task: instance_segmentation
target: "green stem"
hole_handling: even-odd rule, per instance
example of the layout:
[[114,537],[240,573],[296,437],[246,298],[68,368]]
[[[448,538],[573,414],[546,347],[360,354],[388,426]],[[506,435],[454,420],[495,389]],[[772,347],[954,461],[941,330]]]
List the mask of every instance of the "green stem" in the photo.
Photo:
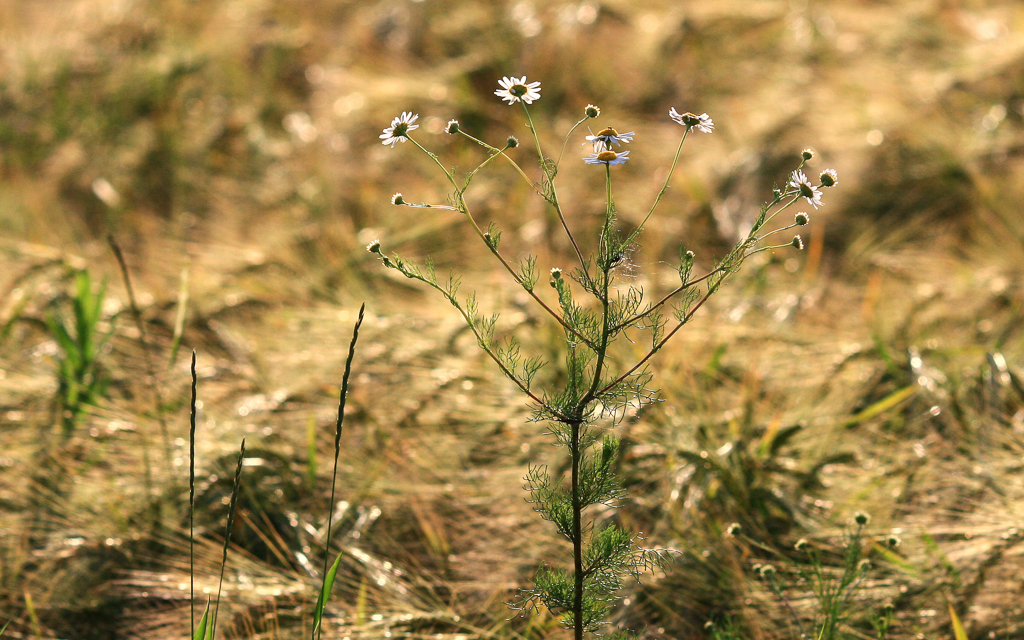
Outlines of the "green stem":
[[457,208],[468,220],[478,236],[498,259],[516,283],[520,285],[542,308],[566,329],[586,344],[590,345],[590,342],[538,296],[531,287],[526,286],[524,281],[484,235],[483,231],[476,222],[464,201],[462,194],[453,176],[440,162],[436,155],[430,152],[411,137],[406,136],[414,145],[430,157],[442,170],[455,190],[458,196],[456,203]]
[[568,225],[559,203],[554,181],[557,170],[551,171],[547,167],[540,142],[533,121],[526,104],[521,102],[526,116],[529,128],[534,138],[542,170],[547,178],[550,191],[549,201],[556,211],[560,222],[572,245],[580,263],[583,274],[589,279],[586,261]]
[[665,182],[658,194],[650,210],[643,220],[627,238],[623,245],[628,245],[643,229],[644,226],[653,214],[660,201],[667,190],[672,176],[676,167],[682,148],[690,128],[687,127],[678,145],[669,171],[666,177]]
[[575,422],[572,426],[572,435],[570,451],[572,459],[572,473],[571,477],[572,491],[573,525],[574,569],[574,601],[573,606],[574,628],[574,640],[583,640],[584,634],[583,604],[584,586],[584,577],[582,555],[582,510],[580,486],[580,464],[581,460],[580,441],[581,424]]

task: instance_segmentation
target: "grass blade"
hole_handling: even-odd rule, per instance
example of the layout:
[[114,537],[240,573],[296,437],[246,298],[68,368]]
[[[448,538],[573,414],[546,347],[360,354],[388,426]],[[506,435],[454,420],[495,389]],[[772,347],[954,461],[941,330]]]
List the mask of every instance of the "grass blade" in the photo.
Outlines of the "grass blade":
[[210,610],[210,604],[208,600],[206,608],[199,622],[198,627],[194,627],[192,635],[192,640],[205,640],[208,622],[208,617]]
[[330,548],[332,522],[334,510],[337,476],[337,469],[340,450],[340,441],[343,427],[344,413],[352,363],[354,356],[359,330],[364,318],[365,302],[360,308],[357,320],[355,324],[343,375],[336,426],[334,460],[329,516],[325,542],[324,575],[321,591],[317,606],[317,613],[313,630],[312,638],[319,638],[322,632],[319,622],[329,591],[327,583],[329,573],[332,581],[339,560],[335,560],[335,567],[329,572],[327,566]]
[[31,626],[34,634],[37,640],[42,640],[41,630],[37,614],[32,597],[27,590],[24,593],[24,597],[26,609],[29,615]]
[[844,426],[848,428],[853,427],[866,421],[884,412],[897,406],[915,394],[919,387],[917,384],[912,384],[897,391],[882,399],[859,412],[845,421]]
[[952,603],[947,603],[948,609],[950,614],[955,640],[968,640],[968,636],[962,622],[954,609]]
[[245,440],[243,437],[237,462],[229,505],[223,549],[221,567],[217,593],[211,625],[211,639],[214,636],[218,619],[219,607],[226,564],[227,555],[232,531],[235,511],[240,490],[240,483],[245,451]]
[[195,495],[195,447],[197,392],[196,351],[193,350],[191,364],[191,392],[190,415],[189,452],[189,538],[190,564],[190,627],[195,633],[194,602],[194,517]]
[[314,633],[319,633],[323,612],[332,589],[343,553],[339,553],[330,570],[326,573],[321,592],[318,598],[316,609],[314,613],[313,629]]

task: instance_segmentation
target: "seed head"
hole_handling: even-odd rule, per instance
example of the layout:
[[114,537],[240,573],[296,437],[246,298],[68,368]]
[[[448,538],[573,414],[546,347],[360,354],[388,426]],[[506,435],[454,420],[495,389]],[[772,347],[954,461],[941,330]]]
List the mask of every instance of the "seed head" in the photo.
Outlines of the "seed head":
[[804,212],[796,213],[795,220],[795,224],[802,226],[809,224],[809,218],[808,214]]
[[601,112],[600,107],[590,104],[589,103],[585,109],[585,114],[587,118],[595,118],[599,116]]
[[805,160],[809,160],[813,158],[814,156],[814,152],[811,148],[807,148],[802,151],[802,158]]
[[445,131],[450,135],[454,135],[460,131],[460,125],[458,120],[453,119],[448,122]]
[[804,248],[804,244],[800,235],[796,235],[791,242],[791,246],[792,246],[798,250],[802,250]]

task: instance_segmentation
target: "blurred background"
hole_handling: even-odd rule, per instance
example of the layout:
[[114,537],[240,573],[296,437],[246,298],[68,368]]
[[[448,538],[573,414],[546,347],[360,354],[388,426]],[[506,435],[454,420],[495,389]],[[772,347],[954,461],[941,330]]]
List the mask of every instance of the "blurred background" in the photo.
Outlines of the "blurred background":
[[[696,251],[698,272],[714,267],[810,146],[809,176],[834,167],[840,177],[803,233],[808,249],[759,253],[659,357],[652,369],[662,400],[614,426],[627,442],[620,468],[631,498],[621,509],[594,514],[644,532],[648,544],[679,549],[676,563],[630,586],[612,621],[648,638],[704,638],[706,621],[734,621],[749,639],[795,638],[791,611],[810,621],[815,603],[791,567],[797,538],[811,538],[827,564],[840,562],[844,528],[857,509],[872,514],[865,550],[876,566],[850,605],[849,637],[871,638],[870,613],[894,604],[893,638],[953,638],[952,610],[973,639],[1024,636],[1020,593],[1024,508],[1024,7],[1012,0],[787,0],[508,2],[500,0],[0,0],[0,620],[12,619],[8,637],[160,638],[188,635],[188,443],[191,349],[198,351],[196,591],[215,593],[235,452],[243,436],[249,449],[225,579],[220,628],[226,637],[293,638],[309,633],[328,512],[338,516],[334,548],[345,552],[323,635],[333,638],[557,638],[563,634],[546,611],[512,619],[505,605],[541,562],[564,563],[566,549],[524,501],[522,478],[529,464],[560,465],[562,459],[511,384],[496,374],[447,302],[379,265],[363,246],[378,237],[387,252],[455,269],[530,353],[555,359],[561,336],[513,285],[455,213],[390,206],[394,191],[412,202],[445,203],[447,187],[436,166],[410,144],[382,147],[377,136],[403,110],[420,114],[415,138],[463,172],[485,159],[480,148],[442,131],[449,118],[493,145],[514,134],[525,143],[511,153],[534,179],[540,175],[521,112],[492,95],[501,76],[524,75],[543,86],[531,112],[549,156],[589,102],[602,107],[594,126],[636,132],[629,163],[614,171],[622,224],[638,224],[663,183],[681,129],[666,116],[670,107],[713,116],[715,132],[688,137],[673,184],[622,274],[655,298],[673,287],[680,247]],[[495,162],[479,175],[467,196],[479,222],[499,225],[509,257],[533,252],[541,270],[571,266],[572,254],[550,209],[508,165]],[[583,129],[568,140],[558,191],[577,236],[590,248],[604,210],[602,172],[584,164]],[[357,308],[367,302],[342,440],[338,504],[328,504],[337,392]],[[769,560],[790,578],[785,605],[756,575],[753,565]],[[891,533],[904,541],[895,553],[871,543]],[[124,255],[138,316],[112,245]],[[721,536],[730,522],[743,524],[744,539]]]

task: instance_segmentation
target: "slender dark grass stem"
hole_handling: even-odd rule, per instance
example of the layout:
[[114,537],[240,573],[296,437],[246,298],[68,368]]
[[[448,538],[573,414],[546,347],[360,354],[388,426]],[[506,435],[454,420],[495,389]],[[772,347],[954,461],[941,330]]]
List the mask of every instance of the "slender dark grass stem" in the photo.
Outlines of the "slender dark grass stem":
[[[128,268],[121,249],[113,235],[108,233],[107,240],[119,265],[122,278],[128,294],[130,307],[139,334],[139,338],[143,353],[143,358],[156,416],[161,429],[168,477],[172,478],[172,461],[170,441],[167,423],[164,417],[164,404],[161,391],[158,384],[145,329],[145,325],[135,297]],[[149,470],[147,461],[147,475]]]
[[240,483],[245,451],[245,439],[243,438],[237,462],[229,505],[222,556],[222,562],[215,605],[212,618],[210,638],[216,638],[215,634],[218,616],[227,556],[233,525],[235,510],[237,503],[237,498],[240,492]]
[[190,557],[190,618],[192,634],[194,637],[195,627],[194,576],[195,571],[194,560],[194,516],[195,494],[195,447],[197,391],[196,356],[197,351],[193,350],[191,364],[191,391],[190,414],[189,455],[189,535]]
[[[321,598],[326,598],[325,591],[328,568],[335,499],[338,463],[340,452],[340,444],[343,427],[344,413],[352,363],[354,356],[359,330],[364,318],[365,302],[360,307],[358,318],[355,324],[344,371],[340,394],[335,437],[334,461],[328,523],[326,536],[321,591]],[[316,629],[318,639],[322,634],[322,620]],[[322,608],[326,609],[326,602],[322,602]]]

